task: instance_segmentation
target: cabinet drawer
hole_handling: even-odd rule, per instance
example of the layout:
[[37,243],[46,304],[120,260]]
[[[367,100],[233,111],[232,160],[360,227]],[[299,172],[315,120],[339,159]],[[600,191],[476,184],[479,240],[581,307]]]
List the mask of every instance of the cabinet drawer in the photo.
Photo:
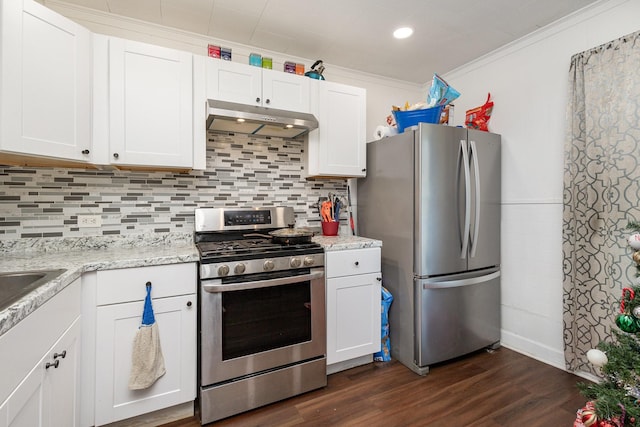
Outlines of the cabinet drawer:
[[367,248],[365,249],[358,249],[338,251],[331,251],[326,253],[326,277],[328,278],[379,272],[381,269],[381,252],[380,248]]
[[191,294],[195,293],[197,284],[196,263],[165,265],[97,271],[97,291],[96,300],[98,306],[110,304],[144,300],[146,293],[146,282],[152,282],[152,299],[180,295]]

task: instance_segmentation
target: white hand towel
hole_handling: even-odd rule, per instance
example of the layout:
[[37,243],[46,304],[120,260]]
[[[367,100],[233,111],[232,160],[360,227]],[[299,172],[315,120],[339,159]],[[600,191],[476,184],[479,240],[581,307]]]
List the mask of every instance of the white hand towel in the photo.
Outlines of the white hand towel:
[[132,366],[128,385],[129,389],[134,390],[145,389],[149,387],[158,379],[164,375],[166,371],[160,343],[159,329],[154,316],[151,301],[151,285],[148,283],[143,315],[142,324],[136,334],[133,345],[132,360]]

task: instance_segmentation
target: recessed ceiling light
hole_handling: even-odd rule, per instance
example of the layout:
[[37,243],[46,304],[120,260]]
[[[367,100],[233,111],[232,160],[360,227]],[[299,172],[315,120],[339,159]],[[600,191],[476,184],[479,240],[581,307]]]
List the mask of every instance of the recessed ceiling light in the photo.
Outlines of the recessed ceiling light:
[[402,39],[410,37],[413,33],[413,29],[409,27],[403,27],[396,29],[393,34],[394,37],[398,39]]
[[237,121],[238,123],[242,123],[245,122],[245,119],[241,118],[238,118]]

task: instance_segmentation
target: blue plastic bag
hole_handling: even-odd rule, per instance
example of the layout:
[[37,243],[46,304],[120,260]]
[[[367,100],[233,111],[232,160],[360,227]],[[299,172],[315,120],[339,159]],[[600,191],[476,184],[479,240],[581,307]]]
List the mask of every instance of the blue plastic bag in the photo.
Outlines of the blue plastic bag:
[[434,74],[431,87],[427,96],[427,107],[443,106],[447,105],[460,96],[460,93],[452,87],[443,79],[438,74]]
[[391,361],[391,356],[390,352],[391,350],[389,334],[389,325],[388,314],[390,306],[393,300],[392,294],[383,286],[381,289],[381,351],[374,353],[373,357],[374,361]]

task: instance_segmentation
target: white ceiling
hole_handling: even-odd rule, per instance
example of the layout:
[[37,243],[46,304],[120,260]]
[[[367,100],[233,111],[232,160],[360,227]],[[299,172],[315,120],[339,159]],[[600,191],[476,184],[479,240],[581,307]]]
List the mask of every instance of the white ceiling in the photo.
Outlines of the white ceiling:
[[[592,3],[597,0],[385,0],[323,0],[318,3],[307,0],[64,0],[67,2],[98,10],[206,35],[216,38],[309,59],[322,59],[327,67],[334,65],[417,83],[429,82],[434,72],[443,74]],[[397,26],[412,26],[416,31],[410,39],[394,40],[391,34]]]

